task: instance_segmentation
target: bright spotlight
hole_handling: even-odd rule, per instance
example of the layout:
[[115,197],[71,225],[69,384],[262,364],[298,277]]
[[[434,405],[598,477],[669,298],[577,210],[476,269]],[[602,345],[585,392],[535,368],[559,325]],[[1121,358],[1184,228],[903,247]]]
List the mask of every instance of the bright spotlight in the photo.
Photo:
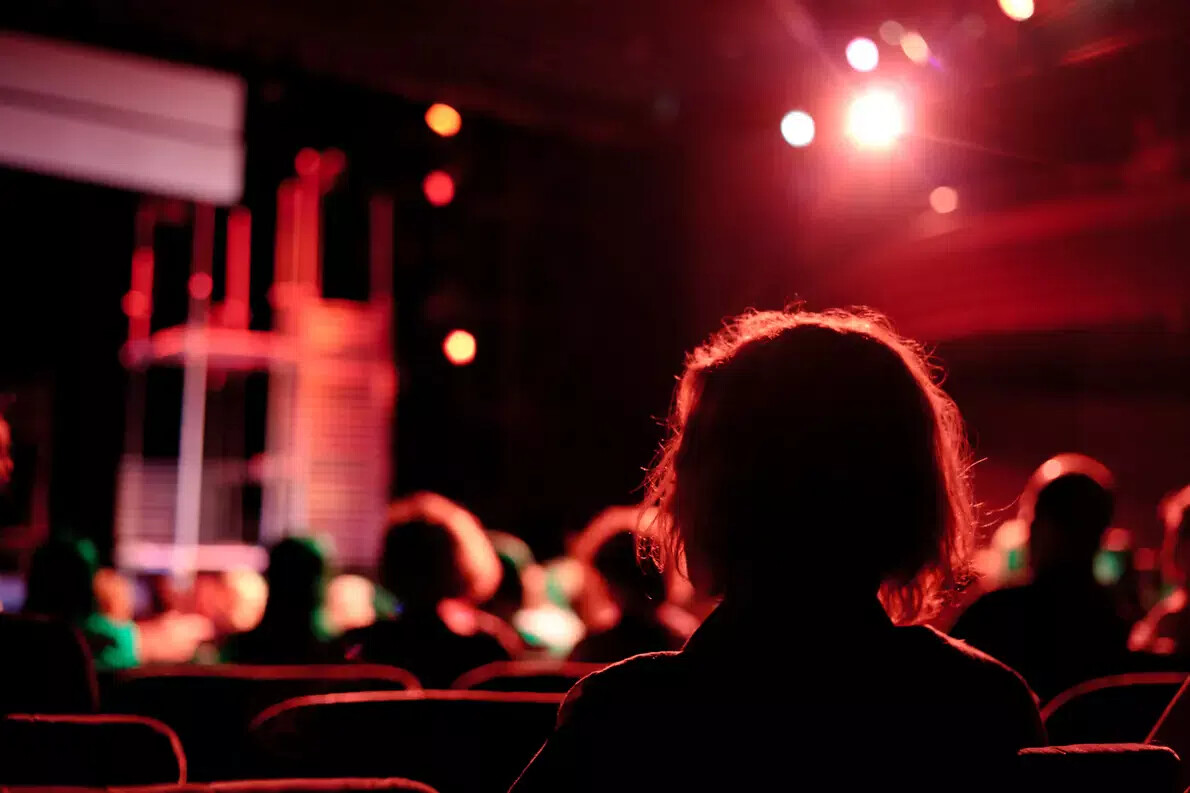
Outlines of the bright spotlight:
[[475,336],[466,330],[457,329],[451,331],[445,338],[442,346],[443,352],[449,362],[456,366],[464,366],[469,364],[476,358],[477,346]]
[[947,214],[955,211],[958,207],[958,193],[954,188],[947,186],[940,186],[932,190],[929,196],[929,204],[934,211],[940,214]]
[[879,33],[882,39],[888,44],[892,46],[899,46],[902,39],[906,32],[904,26],[900,23],[894,20],[887,20],[879,26]]
[[869,72],[877,67],[879,60],[879,51],[876,44],[870,38],[859,37],[850,41],[845,52],[848,63],[856,70],[862,72]]
[[847,112],[846,125],[846,133],[856,145],[862,148],[884,149],[889,147],[904,133],[906,125],[905,110],[901,101],[893,92],[885,89],[869,89],[853,99]]
[[447,104],[435,103],[429,107],[425,115],[425,120],[429,128],[437,134],[443,137],[451,137],[458,133],[461,127],[461,117],[457,110]]
[[930,50],[927,43],[920,33],[913,31],[905,34],[901,39],[900,44],[903,51],[907,58],[916,64],[923,65],[929,61],[930,55]]
[[785,140],[793,147],[806,147],[813,141],[815,134],[815,124],[813,119],[807,112],[800,110],[795,110],[786,114],[783,118],[780,125],[781,133]]
[[999,0],[999,5],[1002,11],[1010,18],[1016,21],[1023,21],[1028,19],[1034,14],[1034,0]]

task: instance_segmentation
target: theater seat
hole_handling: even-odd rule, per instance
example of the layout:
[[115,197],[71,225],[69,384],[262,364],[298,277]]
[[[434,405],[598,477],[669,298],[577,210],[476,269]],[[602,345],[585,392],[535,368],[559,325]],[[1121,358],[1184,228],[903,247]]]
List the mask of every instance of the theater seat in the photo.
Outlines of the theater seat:
[[1187,678],[1187,674],[1178,672],[1141,672],[1099,678],[1081,683],[1053,698],[1042,708],[1042,715],[1050,741],[1054,744],[1070,744],[1143,742]]
[[95,787],[173,783],[186,782],[186,761],[178,735],[157,720],[123,715],[51,715],[13,714],[0,720],[0,785],[82,786]]
[[204,781],[240,778],[242,763],[242,748],[249,722],[262,710],[287,699],[309,694],[369,690],[404,690],[421,688],[416,678],[406,670],[380,665],[327,665],[261,666],[235,665],[210,666],[180,665],[128,670],[120,674],[112,686],[104,710],[158,718],[176,730],[186,749],[192,779]]
[[1019,753],[1021,776],[1025,793],[1057,793],[1061,791],[1072,791],[1076,793],[1179,793],[1180,759],[1174,751],[1166,747],[1131,743],[1123,744],[1088,744],[1025,749]]
[[62,622],[36,616],[0,614],[0,694],[0,714],[17,713],[90,713],[97,711],[98,699],[96,677],[89,649],[78,630]]
[[460,690],[519,691],[551,693],[566,693],[574,684],[587,675],[605,668],[607,664],[549,661],[507,661],[487,664],[466,672],[453,683],[451,688]]
[[314,777],[335,777],[355,774],[378,777],[397,776],[423,780],[445,793],[506,791],[551,732],[562,695],[550,694],[458,691],[425,691],[421,692],[373,692],[303,697],[269,708],[253,722],[251,739],[257,758],[254,771],[263,776],[296,775]]

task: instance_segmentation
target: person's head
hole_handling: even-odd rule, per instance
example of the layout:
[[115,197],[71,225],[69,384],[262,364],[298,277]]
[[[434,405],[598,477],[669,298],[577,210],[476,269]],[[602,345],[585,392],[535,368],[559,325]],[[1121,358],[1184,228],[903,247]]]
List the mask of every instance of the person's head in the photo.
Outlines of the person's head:
[[266,615],[273,616],[284,614],[307,617],[321,607],[324,598],[327,567],[326,554],[315,539],[308,537],[289,537],[278,542],[270,549],[268,566],[265,575],[268,588]]
[[389,519],[381,554],[380,573],[381,585],[397,598],[404,610],[425,611],[434,609],[442,600],[457,599],[477,603],[489,598],[498,587],[501,573],[499,560],[489,540],[473,516],[457,504],[435,494],[419,494],[396,502],[390,506]]
[[28,570],[24,611],[71,621],[83,620],[96,611],[94,584],[98,555],[91,541],[62,538],[52,538],[33,552]]
[[1185,582],[1190,571],[1190,484],[1163,499],[1158,509],[1164,528],[1164,540],[1162,548],[1162,574],[1167,582],[1181,584]]
[[591,564],[606,587],[607,594],[621,613],[642,614],[654,612],[666,599],[666,580],[652,557],[639,558],[637,551],[637,537],[633,532],[621,531],[606,539],[595,552]]
[[652,527],[664,558],[682,559],[697,590],[707,595],[796,595],[830,612],[840,603],[879,595],[891,618],[907,623],[928,617],[942,592],[965,580],[973,547],[975,526],[963,429],[957,408],[936,382],[933,368],[919,346],[897,335],[877,312],[758,312],[742,315],[688,356],[670,417],[671,434],[649,478],[650,500],[661,508]]
[[1043,576],[1054,572],[1069,571],[1078,576],[1091,578],[1094,558],[1099,550],[1102,536],[1111,524],[1114,510],[1113,484],[1110,473],[1101,463],[1082,455],[1064,454],[1053,458],[1039,467],[1022,497],[1022,506],[1029,524],[1029,556],[1034,575]]

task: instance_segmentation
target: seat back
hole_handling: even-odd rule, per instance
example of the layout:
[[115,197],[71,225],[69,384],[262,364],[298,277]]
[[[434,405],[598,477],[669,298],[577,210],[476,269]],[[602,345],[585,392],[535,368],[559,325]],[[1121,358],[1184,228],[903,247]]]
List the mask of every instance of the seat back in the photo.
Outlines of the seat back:
[[419,692],[371,692],[304,697],[282,703],[264,712],[253,722],[251,742],[257,757],[255,770],[263,776],[286,774],[314,777],[329,777],[357,774],[379,777],[397,776],[423,780],[445,793],[465,793],[507,790],[552,731],[562,694],[545,694],[461,691],[427,691]]
[[585,676],[605,668],[607,664],[555,661],[507,661],[487,664],[467,672],[453,682],[451,689],[516,692],[565,693]]
[[225,665],[221,666],[180,665],[129,670],[120,674],[111,689],[105,710],[147,716],[161,720],[176,730],[188,754],[191,778],[204,781],[238,778],[241,770],[243,744],[250,721],[265,708],[291,698],[309,694],[367,690],[404,690],[421,688],[416,678],[406,670],[380,665],[336,665],[274,666]]
[[96,677],[90,652],[80,632],[69,624],[46,618],[24,615],[0,614],[0,689],[0,714],[19,713],[91,713],[97,711],[98,699]]
[[1081,683],[1053,698],[1041,711],[1051,743],[1056,745],[1106,743],[1143,743],[1188,676],[1184,672],[1141,672],[1099,678]]
[[95,787],[181,783],[186,781],[186,761],[178,736],[165,725],[153,719],[122,715],[70,715],[12,714],[0,720],[0,785],[82,786]]
[[301,779],[279,779],[239,780],[208,783],[191,783],[129,786],[116,789],[108,788],[74,788],[66,789],[50,786],[23,786],[20,793],[194,793],[389,793],[439,793],[435,789],[423,783],[408,779],[394,778],[377,779],[369,778]]
[[1025,793],[1052,793],[1056,791],[1076,791],[1080,793],[1179,793],[1180,759],[1174,751],[1166,747],[1129,743],[1125,744],[1090,744],[1024,749],[1018,756],[1021,782]]

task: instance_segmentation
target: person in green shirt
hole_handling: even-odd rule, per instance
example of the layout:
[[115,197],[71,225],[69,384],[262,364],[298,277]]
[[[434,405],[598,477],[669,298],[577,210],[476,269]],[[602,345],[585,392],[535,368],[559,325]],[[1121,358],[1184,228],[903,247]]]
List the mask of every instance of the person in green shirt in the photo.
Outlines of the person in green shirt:
[[102,672],[138,666],[137,633],[133,622],[113,619],[98,611],[93,582],[97,567],[98,555],[94,546],[89,540],[58,537],[49,540],[34,552],[28,571],[24,612],[59,619],[70,623],[81,631],[92,653],[96,670]]

